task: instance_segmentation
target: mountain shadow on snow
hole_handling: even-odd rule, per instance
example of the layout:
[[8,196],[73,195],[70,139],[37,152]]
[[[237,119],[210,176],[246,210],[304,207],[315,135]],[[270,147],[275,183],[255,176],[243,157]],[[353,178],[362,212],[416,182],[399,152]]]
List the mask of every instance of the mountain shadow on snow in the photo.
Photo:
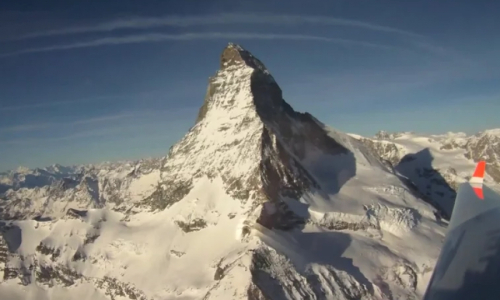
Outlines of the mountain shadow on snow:
[[[354,265],[353,260],[342,256],[346,249],[351,245],[352,239],[347,233],[335,232],[308,233],[302,232],[296,234],[287,241],[298,245],[299,253],[289,248],[275,248],[278,252],[270,248],[260,248],[255,250],[252,259],[251,271],[254,282],[260,290],[266,299],[289,299],[289,295],[298,290],[305,299],[330,299],[332,293],[345,296],[341,299],[360,299],[365,296],[373,293],[373,287],[370,281],[363,274],[358,267]],[[344,272],[354,278],[358,283],[354,286],[349,286],[342,281]],[[282,281],[276,279],[277,272],[283,274],[293,285],[284,285]],[[320,276],[314,268],[319,265],[327,267],[320,268],[322,273]],[[287,257],[295,261],[293,265]],[[302,282],[306,282],[309,287],[304,286]],[[258,299],[250,296],[249,299]],[[325,281],[329,283],[326,288]],[[302,262],[297,264],[297,260]]]
[[422,198],[428,201],[437,208],[445,219],[450,219],[453,208],[456,192],[449,184],[439,171],[433,167],[432,163],[434,158],[428,147],[418,152],[405,155],[394,169],[411,181],[410,185],[414,184],[422,196]]

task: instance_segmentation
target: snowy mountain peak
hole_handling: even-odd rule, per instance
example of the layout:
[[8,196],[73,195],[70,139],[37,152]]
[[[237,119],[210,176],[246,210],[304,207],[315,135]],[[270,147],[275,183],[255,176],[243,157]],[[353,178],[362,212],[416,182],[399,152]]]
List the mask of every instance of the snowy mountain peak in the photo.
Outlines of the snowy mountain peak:
[[478,135],[483,136],[485,136],[484,135],[493,137],[500,138],[500,128],[494,128],[496,129],[491,129],[480,132]]
[[393,140],[397,138],[399,138],[405,135],[411,135],[414,133],[412,132],[389,132],[382,130],[381,130],[375,134],[374,138],[378,139],[387,140]]
[[31,169],[23,166],[19,166],[14,172],[22,174],[25,174],[31,172]]
[[250,67],[254,69],[259,70],[265,73],[269,73],[264,65],[260,60],[255,57],[248,51],[244,49],[239,45],[233,43],[229,43],[223,51],[221,55],[220,64],[220,69],[224,70],[228,68],[240,67],[243,65]]
[[172,147],[162,170],[162,183],[156,193],[141,203],[154,209],[163,209],[178,202],[191,191],[197,180],[220,177],[228,194],[248,205],[248,209],[252,210],[261,203],[268,201],[279,203],[285,196],[299,197],[307,188],[318,187],[316,182],[300,161],[306,158],[308,150],[331,155],[347,153],[346,149],[327,134],[322,124],[308,114],[297,113],[283,100],[281,90],[263,64],[249,52],[237,45],[231,44],[223,50],[220,70],[210,79],[204,103],[200,110],[196,123],[181,141]]

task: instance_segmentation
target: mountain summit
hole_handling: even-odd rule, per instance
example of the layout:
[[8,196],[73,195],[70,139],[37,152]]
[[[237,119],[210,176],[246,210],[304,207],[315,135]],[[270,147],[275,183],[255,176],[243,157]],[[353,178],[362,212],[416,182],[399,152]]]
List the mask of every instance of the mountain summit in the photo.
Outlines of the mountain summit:
[[[308,113],[297,112],[283,99],[281,89],[263,63],[239,45],[229,44],[222,52],[219,69],[209,82],[206,95],[193,127],[162,159],[69,168],[55,167],[36,171],[10,172],[0,177],[3,190],[0,214],[4,220],[0,222],[0,270],[4,275],[0,285],[0,294],[13,295],[12,299],[24,299],[26,294],[35,299],[253,299],[419,299],[424,292],[441,245],[446,223],[436,216],[440,204],[421,192],[421,188],[435,181],[437,175],[431,171],[431,151],[419,151],[416,156],[399,157],[397,142],[408,136],[403,134],[375,140],[353,137],[328,127]],[[402,160],[416,162],[425,160],[428,164],[421,172],[425,182],[412,185],[409,168],[398,168],[397,163]],[[448,190],[446,179],[438,182]]]
[[[143,202],[154,209],[164,209],[182,199],[193,187],[193,182],[202,177],[214,178],[219,176],[222,181],[226,192],[252,209],[265,202],[269,201],[282,206],[282,199],[289,197],[297,199],[307,190],[317,189],[321,188],[320,182],[308,171],[308,167],[317,168],[316,164],[321,164],[323,155],[348,155],[349,151],[328,135],[323,125],[310,115],[296,112],[290,105],[283,100],[281,90],[262,62],[238,45],[229,44],[224,50],[221,56],[221,69],[210,79],[204,103],[199,112],[196,123],[182,140],[171,149],[162,170],[162,185],[155,195]],[[352,176],[352,169],[343,176]],[[333,182],[337,176],[328,179]]]

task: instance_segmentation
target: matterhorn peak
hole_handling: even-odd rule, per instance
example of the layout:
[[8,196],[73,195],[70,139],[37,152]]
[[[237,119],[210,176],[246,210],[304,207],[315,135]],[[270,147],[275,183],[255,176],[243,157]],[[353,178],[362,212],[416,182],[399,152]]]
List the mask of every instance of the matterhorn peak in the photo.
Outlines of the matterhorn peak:
[[254,69],[260,70],[266,73],[269,73],[263,63],[252,55],[251,53],[243,48],[239,45],[233,43],[229,43],[223,51],[221,55],[220,64],[220,69],[223,70],[233,67],[239,67],[242,65],[244,65]]
[[[229,44],[223,51],[221,57],[221,69],[210,79],[204,103],[200,110],[196,123],[181,141],[172,147],[163,168],[163,187],[143,203],[155,209],[163,209],[179,201],[190,192],[197,182],[206,178],[220,178],[227,194],[243,203],[251,210],[268,201],[278,204],[286,197],[298,198],[308,189],[319,188],[318,182],[307,170],[306,165],[314,164],[324,155],[349,154],[348,150],[328,135],[323,125],[309,114],[298,113],[283,99],[281,90],[261,61],[239,45]],[[307,159],[308,152],[315,152],[314,160]]]
[[[204,104],[201,108],[197,120],[197,122],[203,119],[209,109],[214,108],[226,110],[241,110],[243,106],[258,106],[259,112],[264,113],[262,110],[268,110],[282,109],[282,105],[289,106],[281,101],[283,93],[263,63],[248,51],[244,49],[239,45],[229,43],[227,47],[222,52],[220,62],[220,70],[216,72],[215,76],[210,77]],[[239,93],[239,97],[218,97],[215,94],[222,90],[230,92],[231,88],[237,90],[248,91],[247,95],[243,98],[243,93]],[[264,93],[272,98],[258,96],[257,94]]]

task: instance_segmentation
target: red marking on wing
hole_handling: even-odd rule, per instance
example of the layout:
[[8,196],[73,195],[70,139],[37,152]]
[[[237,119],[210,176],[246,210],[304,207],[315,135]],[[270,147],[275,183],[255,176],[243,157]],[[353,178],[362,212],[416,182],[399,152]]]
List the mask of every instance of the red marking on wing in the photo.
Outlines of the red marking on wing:
[[484,199],[483,190],[483,189],[478,187],[474,187],[473,189],[478,198],[483,199]]
[[484,176],[485,171],[486,163],[485,161],[479,161],[474,172],[473,177],[476,177],[483,178]]

